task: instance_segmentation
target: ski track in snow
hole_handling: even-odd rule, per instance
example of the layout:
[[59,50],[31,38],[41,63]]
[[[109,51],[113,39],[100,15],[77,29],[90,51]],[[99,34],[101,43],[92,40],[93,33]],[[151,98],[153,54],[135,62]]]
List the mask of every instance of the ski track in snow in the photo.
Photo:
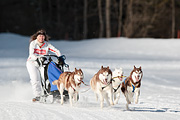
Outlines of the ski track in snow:
[[104,120],[113,119],[131,120],[134,119],[145,119],[149,120],[153,119],[174,120],[178,120],[179,116],[180,115],[176,112],[172,111],[166,111],[166,109],[157,110],[152,108],[140,107],[138,106],[134,108],[136,110],[129,111],[125,111],[123,105],[119,105],[112,107],[107,107],[103,108],[103,110],[98,107],[94,106],[98,104],[96,104],[92,107],[88,107],[84,108],[84,107],[78,104],[72,107],[69,106],[69,104],[64,104],[62,107],[59,103],[49,104],[36,103],[32,104],[31,102],[4,102],[0,104],[1,108],[1,114],[0,119],[13,120],[18,120],[16,119],[23,120],[28,120],[33,119],[37,120],[46,119],[52,119],[54,120],[59,119],[70,120],[68,119],[79,120],[85,120],[83,119],[92,120],[97,120],[106,119]]
[[[0,120],[51,120],[110,120],[118,119],[125,120],[178,120],[180,116],[180,89],[179,80],[180,76],[179,72],[180,68],[179,49],[180,42],[175,40],[167,41],[163,41],[159,40],[155,41],[152,39],[145,41],[136,39],[132,41],[124,38],[123,40],[110,39],[116,48],[112,48],[108,51],[102,51],[109,43],[106,39],[75,42],[67,42],[63,41],[57,42],[51,42],[54,44],[59,46],[66,55],[67,59],[66,61],[70,66],[70,71],[73,71],[75,67],[83,69],[84,75],[84,82],[88,84],[93,75],[100,69],[101,65],[110,66],[113,72],[114,68],[122,67],[126,76],[128,76],[133,68],[134,65],[139,66],[141,65],[144,73],[142,81],[140,100],[138,104],[132,104],[128,107],[132,110],[128,112],[125,108],[125,97],[121,93],[119,104],[112,106],[107,106],[104,101],[104,109],[100,109],[100,102],[95,100],[95,96],[91,89],[87,86],[81,85],[80,96],[79,101],[73,104],[71,108],[69,102],[65,102],[62,106],[59,100],[52,104],[48,103],[47,104],[41,103],[32,103],[31,100],[33,96],[30,83],[29,82],[29,77],[25,66],[27,55],[23,51],[28,46],[28,39],[29,38],[12,34],[0,34],[0,38],[3,44],[7,44],[12,38],[18,41],[13,44],[17,44],[17,49],[14,45],[8,52],[4,46],[0,47],[0,69],[0,111]],[[132,42],[129,46],[139,42],[142,44],[136,46],[137,50],[137,56],[129,56],[136,52],[129,50],[125,47],[121,48],[115,46],[118,43],[126,44],[130,41]],[[152,48],[152,45],[163,44],[162,49],[160,46]],[[101,48],[97,47],[102,42],[105,44]],[[18,46],[19,41],[22,45],[24,44],[23,49]],[[21,53],[16,54],[17,51],[21,51]],[[98,49],[91,49],[96,46]],[[142,46],[142,50],[137,49]],[[166,48],[164,52],[160,50]],[[114,52],[118,56],[113,56]],[[101,51],[102,55],[98,56]],[[8,57],[11,52],[12,56]],[[147,41],[150,45],[146,45]],[[80,48],[76,46],[80,44]],[[79,51],[79,55],[75,53]],[[172,46],[168,47],[169,43]],[[93,50],[91,52],[87,49]]]
[[[13,82],[4,88],[0,86],[8,92],[9,96],[5,95],[7,101],[1,99],[0,106],[0,119],[11,120],[28,120],[33,119],[38,120],[45,119],[51,119],[55,120],[57,119],[70,120],[68,119],[76,120],[80,120],[85,118],[88,120],[98,120],[105,119],[103,120],[114,119],[120,119],[125,120],[140,119],[155,120],[153,119],[173,120],[177,120],[180,115],[180,106],[179,102],[180,98],[179,93],[180,89],[179,87],[175,87],[153,83],[152,84],[151,80],[155,81],[158,80],[166,81],[156,75],[149,77],[145,75],[142,82],[141,94],[139,104],[133,104],[129,106],[132,111],[125,111],[125,104],[126,104],[124,96],[122,94],[118,105],[115,105],[111,107],[107,106],[105,102],[103,110],[100,107],[100,102],[98,101],[96,102],[94,94],[87,86],[82,85],[80,92],[80,100],[71,107],[68,102],[61,106],[59,102],[53,104],[33,103],[29,100],[32,98],[26,94],[31,91],[30,85],[27,81],[23,82],[20,78],[24,77],[28,79],[27,74],[24,75],[19,75],[14,81],[14,77],[9,77]],[[97,71],[95,66],[100,63],[95,63],[94,67],[90,64],[94,64],[94,62],[88,62],[89,66],[81,64],[73,63],[73,61],[68,62],[73,65],[80,65],[80,68],[84,69],[85,77],[85,83],[89,84],[89,80],[92,75]],[[17,73],[21,73],[26,71],[26,67],[17,66],[18,69]],[[5,69],[10,69],[8,66],[1,69],[0,70],[1,71]],[[25,89],[28,88],[26,91],[27,93],[21,91]],[[20,60],[19,59],[20,63],[26,60]],[[130,68],[127,67],[127,71],[130,71]],[[151,73],[151,69],[147,72]],[[21,85],[21,88],[17,87]],[[87,90],[87,92],[83,92]]]

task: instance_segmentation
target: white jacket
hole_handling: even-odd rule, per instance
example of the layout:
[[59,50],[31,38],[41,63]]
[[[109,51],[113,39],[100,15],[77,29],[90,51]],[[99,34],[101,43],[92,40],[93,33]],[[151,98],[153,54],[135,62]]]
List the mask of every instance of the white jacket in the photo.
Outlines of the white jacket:
[[46,41],[40,46],[38,44],[37,38],[36,40],[32,41],[29,46],[29,56],[27,61],[31,61],[36,64],[38,64],[34,61],[39,57],[37,56],[48,55],[49,52],[53,52],[54,53],[58,56],[61,56],[61,54],[59,50],[57,49],[52,45]]

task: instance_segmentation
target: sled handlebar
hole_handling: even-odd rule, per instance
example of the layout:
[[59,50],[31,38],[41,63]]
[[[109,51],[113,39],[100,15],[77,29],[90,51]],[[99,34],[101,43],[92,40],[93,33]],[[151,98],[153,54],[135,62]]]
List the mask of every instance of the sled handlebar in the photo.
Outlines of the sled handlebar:
[[56,57],[58,60],[58,64],[64,65],[65,67],[69,68],[69,65],[65,63],[66,56],[64,55],[59,56],[55,55],[44,55],[44,57],[49,57],[49,61],[52,61],[51,57]]
[[56,55],[44,55],[46,58],[46,56],[49,57],[56,57],[57,59],[62,58],[64,61],[66,59],[65,55],[58,56]]

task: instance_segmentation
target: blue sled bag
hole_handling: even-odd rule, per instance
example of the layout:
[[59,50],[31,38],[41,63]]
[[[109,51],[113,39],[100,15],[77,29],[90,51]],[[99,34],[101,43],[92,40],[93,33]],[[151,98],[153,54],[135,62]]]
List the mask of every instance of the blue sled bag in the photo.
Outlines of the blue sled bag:
[[51,91],[53,91],[58,90],[57,85],[53,85],[52,82],[59,79],[60,74],[62,74],[62,71],[57,67],[55,63],[51,61],[49,64],[48,69],[48,77],[50,82],[51,88],[50,92]]

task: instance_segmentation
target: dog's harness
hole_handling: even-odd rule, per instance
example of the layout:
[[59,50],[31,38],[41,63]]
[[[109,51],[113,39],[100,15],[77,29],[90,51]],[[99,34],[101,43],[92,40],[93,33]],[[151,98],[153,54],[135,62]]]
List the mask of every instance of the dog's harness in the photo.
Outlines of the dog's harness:
[[112,84],[112,78],[111,80],[106,86],[102,87],[102,90],[111,84]]
[[71,84],[71,87],[74,91],[75,93],[76,90]]
[[[71,87],[74,91],[75,93],[76,90],[71,84]],[[84,81],[81,81],[81,83],[82,83],[86,86],[90,86],[86,84],[85,85]]]
[[86,84],[85,85],[84,81],[80,81],[86,86],[90,86]]
[[[67,75],[67,79],[69,79],[71,73],[67,73],[66,77]],[[70,83],[70,87],[74,90],[75,93],[76,90]]]
[[[116,81],[113,79],[118,78],[122,77],[122,78],[127,76],[116,76],[118,77],[114,77],[113,76],[112,81]],[[117,88],[118,89],[114,89],[113,87],[114,93],[120,88],[121,84],[122,83],[120,83]],[[124,79],[124,81],[125,81],[125,80]]]
[[[137,86],[134,86],[132,83],[133,82],[130,82],[131,84],[132,90],[133,88],[132,92],[134,92]],[[124,84],[125,86],[125,82],[127,78],[124,80]]]
[[[133,90],[132,91],[133,93],[139,84],[136,85],[136,86],[132,84],[132,83],[131,81],[131,86]],[[125,86],[125,82],[127,78],[124,80],[124,84]]]
[[137,87],[132,84],[132,88],[133,88],[132,92],[134,92],[136,88]]
[[[122,78],[127,76],[116,76],[118,77],[113,77],[109,83],[107,83],[109,84],[103,87],[102,86],[102,90],[111,84],[112,84],[112,81],[116,81],[113,79],[117,78],[122,77]],[[114,92],[115,92],[120,88],[121,84],[119,84],[117,88],[118,89],[114,89],[113,87]],[[124,81],[125,83],[126,78]]]
[[113,87],[114,93],[119,89],[121,84],[119,84],[117,88],[118,89],[114,89]]
[[133,85],[131,81],[131,86],[133,90],[131,91],[134,92],[137,87],[139,84],[139,82],[137,85]]

